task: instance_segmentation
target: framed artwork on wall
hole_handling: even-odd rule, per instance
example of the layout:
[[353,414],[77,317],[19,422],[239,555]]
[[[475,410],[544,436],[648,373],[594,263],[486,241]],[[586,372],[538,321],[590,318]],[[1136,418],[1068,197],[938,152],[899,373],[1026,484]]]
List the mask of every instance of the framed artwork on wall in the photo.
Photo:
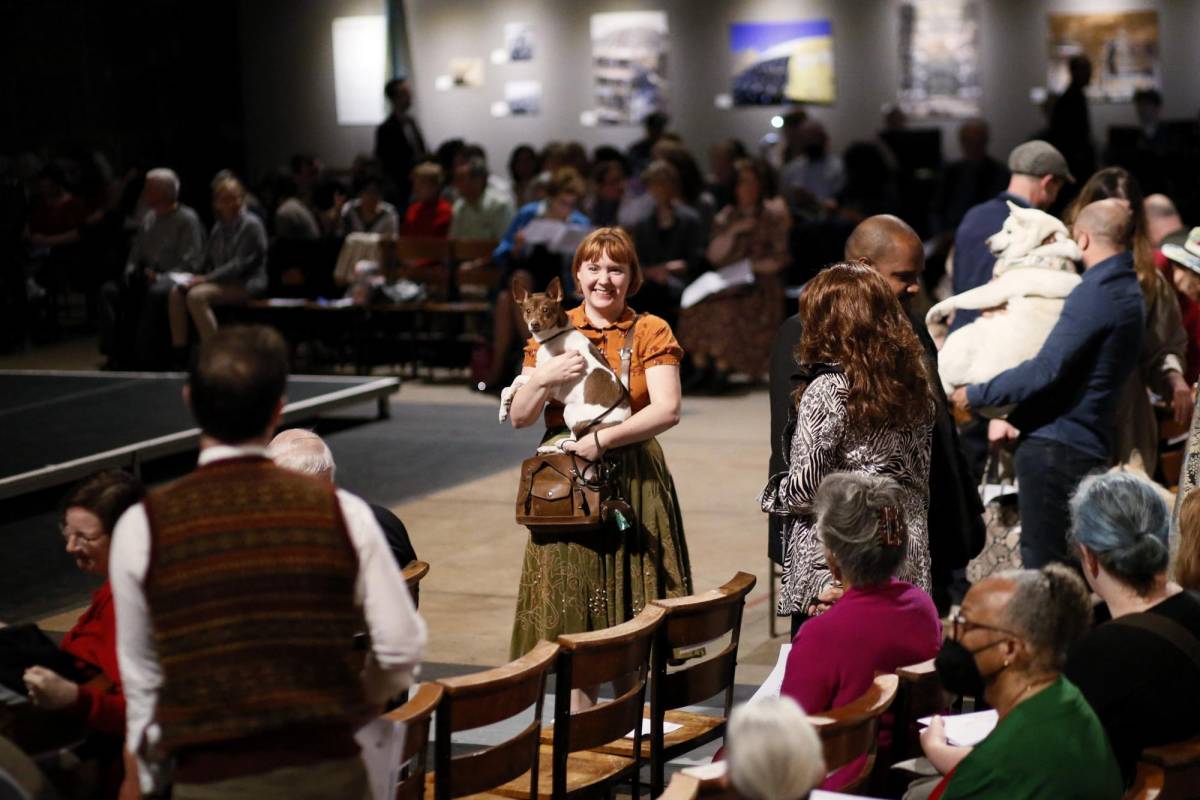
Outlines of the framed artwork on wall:
[[593,110],[595,122],[601,125],[622,125],[639,124],[644,117],[655,111],[666,111],[668,90],[667,55],[667,14],[661,10],[593,14],[590,19],[590,35],[592,48]]
[[735,106],[777,105],[792,102],[829,104],[835,100],[834,66],[832,26],[828,18],[787,22],[752,22],[731,24],[729,28],[730,48],[734,63],[731,95]]
[[968,118],[980,115],[979,38],[980,9],[977,0],[905,0],[899,4],[900,68],[899,104],[906,115],[917,118]]
[[1087,93],[1094,102],[1129,102],[1137,89],[1160,88],[1161,81],[1158,36],[1158,16],[1156,10],[1113,13],[1083,14],[1049,14],[1049,43],[1047,89],[1061,95],[1069,83],[1068,62],[1075,56],[1084,55],[1091,61],[1093,72]]

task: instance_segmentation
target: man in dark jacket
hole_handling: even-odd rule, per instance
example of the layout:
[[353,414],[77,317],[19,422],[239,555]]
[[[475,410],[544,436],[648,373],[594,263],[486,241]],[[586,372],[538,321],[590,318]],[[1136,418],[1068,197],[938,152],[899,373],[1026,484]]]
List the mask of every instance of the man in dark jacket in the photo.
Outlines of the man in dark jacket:
[[[937,372],[937,350],[921,319],[909,311],[909,318],[929,360],[930,376],[937,407],[932,434],[929,517],[928,524],[934,598],[941,610],[948,608],[951,599],[948,591],[955,570],[962,569],[982,548],[984,540],[983,507],[959,445],[956,426],[951,418]],[[906,310],[918,287],[918,278],[924,270],[923,244],[910,226],[892,215],[876,215],[865,220],[857,226],[846,243],[845,259],[870,265],[885,278]],[[791,396],[796,385],[794,353],[802,335],[802,322],[797,314],[784,321],[773,344],[770,373],[771,445],[770,475],[785,471],[796,407]],[[769,554],[772,562],[783,563],[782,517],[770,516]]]
[[419,126],[413,116],[408,113],[412,103],[412,93],[408,81],[403,78],[396,78],[387,82],[384,93],[392,106],[392,114],[376,129],[375,154],[392,185],[394,196],[387,198],[403,211],[408,205],[412,189],[411,170],[428,152]]

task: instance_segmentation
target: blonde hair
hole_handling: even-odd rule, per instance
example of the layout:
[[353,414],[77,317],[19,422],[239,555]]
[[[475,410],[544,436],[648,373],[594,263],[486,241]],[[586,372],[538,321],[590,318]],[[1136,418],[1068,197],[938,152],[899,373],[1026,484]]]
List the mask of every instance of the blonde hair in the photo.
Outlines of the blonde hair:
[[411,176],[414,181],[424,181],[431,182],[441,185],[443,181],[444,174],[441,166],[434,162],[424,162],[419,164],[412,169]]
[[825,779],[826,771],[821,742],[816,730],[800,706],[791,697],[781,696],[762,699],[736,707],[729,718],[726,740],[726,756],[730,781],[740,796],[749,800],[798,800],[805,797]]
[[643,284],[644,278],[633,241],[627,232],[617,227],[604,227],[591,232],[580,243],[575,253],[572,266],[572,274],[576,276],[585,262],[594,262],[606,253],[613,262],[626,266],[630,271],[627,296],[633,296]]

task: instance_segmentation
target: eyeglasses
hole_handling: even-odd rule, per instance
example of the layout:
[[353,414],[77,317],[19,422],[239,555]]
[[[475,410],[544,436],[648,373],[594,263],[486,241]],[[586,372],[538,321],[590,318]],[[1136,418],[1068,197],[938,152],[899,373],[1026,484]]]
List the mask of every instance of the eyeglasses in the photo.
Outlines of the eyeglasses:
[[72,539],[83,544],[92,545],[101,541],[106,536],[103,533],[94,535],[86,535],[82,532],[75,530],[64,525],[59,528],[65,543],[70,544]]
[[952,638],[957,641],[961,641],[961,636],[972,629],[990,630],[1011,636],[1021,638],[1019,635],[1012,631],[1004,628],[973,622],[967,619],[961,610],[960,610],[949,618],[952,624]]

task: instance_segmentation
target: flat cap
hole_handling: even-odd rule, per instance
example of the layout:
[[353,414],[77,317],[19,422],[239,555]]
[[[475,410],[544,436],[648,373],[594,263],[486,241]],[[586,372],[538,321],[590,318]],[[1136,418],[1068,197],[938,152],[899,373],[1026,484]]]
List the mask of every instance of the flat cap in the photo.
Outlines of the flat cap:
[[1008,167],[1011,172],[1039,177],[1047,175],[1052,175],[1074,183],[1075,179],[1069,170],[1066,160],[1059,150],[1045,140],[1032,140],[1015,147],[1008,158]]

